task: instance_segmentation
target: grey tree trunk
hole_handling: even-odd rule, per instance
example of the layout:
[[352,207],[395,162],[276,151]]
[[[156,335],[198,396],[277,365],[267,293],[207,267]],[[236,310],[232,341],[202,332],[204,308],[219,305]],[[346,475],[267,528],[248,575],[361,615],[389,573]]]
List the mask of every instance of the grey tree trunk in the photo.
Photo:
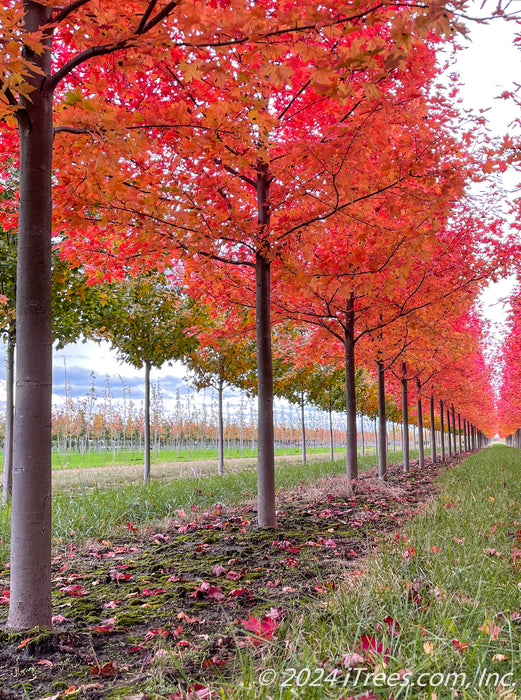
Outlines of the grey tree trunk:
[[332,408],[330,402],[328,409],[329,423],[330,445],[330,460],[334,462],[334,437],[332,417]]
[[219,377],[217,392],[218,392],[218,475],[224,475],[224,429],[223,406],[223,397],[224,383],[223,379]]
[[434,402],[434,398],[431,394],[430,401],[430,412],[431,434],[431,446],[432,464],[436,463],[437,459],[436,448],[436,436],[435,421]]
[[449,459],[452,455],[451,432],[450,413],[450,412],[449,408],[446,409],[447,427],[447,435],[448,449]]
[[[21,98],[22,109],[18,112],[20,143],[20,173],[16,316],[17,320],[16,403],[14,431],[12,517],[11,540],[11,581],[10,604],[7,626],[14,629],[28,629],[38,626],[51,626],[51,414],[52,380],[51,255],[52,223],[52,195],[53,95],[39,74],[28,78],[35,88],[29,99]],[[25,0],[24,5],[24,32],[36,32],[53,17],[51,7]],[[22,52],[48,77],[51,70],[51,37],[48,33],[45,42],[49,48],[39,56],[25,46]]]
[[305,415],[305,401],[304,394],[302,391],[301,396],[301,402],[300,400],[301,408],[301,424],[302,446],[302,463],[304,466],[307,462],[307,451],[306,438]]
[[8,501],[12,494],[12,487],[13,441],[14,433],[13,429],[14,413],[14,367],[15,337],[14,332],[9,332],[7,344],[6,367],[6,403],[5,426],[4,448],[3,461],[3,497],[4,501]]
[[361,442],[362,456],[365,456],[365,439],[364,422],[364,418],[363,413],[360,413],[361,438]]
[[459,452],[461,453],[463,452],[462,445],[462,430],[461,419],[461,415],[462,414],[458,413],[458,423],[459,443]]
[[258,525],[263,528],[276,527],[274,451],[273,404],[273,377],[271,339],[270,304],[270,264],[261,253],[256,254],[256,320],[257,342],[258,408]]
[[444,402],[440,399],[439,405],[440,409],[440,438],[441,460],[442,462],[445,461],[445,451],[444,428],[443,404]]
[[451,407],[452,418],[453,438],[453,450],[455,456],[457,452],[457,438],[456,431],[455,410],[453,404]]
[[150,372],[151,364],[149,361],[145,361],[145,373],[144,396],[144,482],[147,483],[150,481],[151,447],[151,437],[150,414]]
[[401,380],[402,390],[402,404],[403,426],[403,453],[404,459],[403,470],[404,474],[409,472],[410,464],[409,426],[408,407],[408,388],[406,370],[406,363],[402,362],[402,376]]
[[357,427],[356,424],[356,394],[355,371],[355,336],[354,338],[355,327],[354,294],[350,294],[349,298],[346,301],[346,315],[344,345],[345,349],[346,393],[346,468],[348,481],[354,481],[358,479]]
[[419,463],[419,467],[423,469],[425,465],[424,446],[423,419],[422,407],[421,398],[421,386],[420,381],[417,377],[416,383],[418,396],[417,401],[418,432]]
[[379,467],[378,471],[380,479],[384,479],[387,471],[387,432],[386,417],[385,394],[385,371],[383,361],[377,361],[378,375],[378,406],[379,442],[380,446],[378,463]]

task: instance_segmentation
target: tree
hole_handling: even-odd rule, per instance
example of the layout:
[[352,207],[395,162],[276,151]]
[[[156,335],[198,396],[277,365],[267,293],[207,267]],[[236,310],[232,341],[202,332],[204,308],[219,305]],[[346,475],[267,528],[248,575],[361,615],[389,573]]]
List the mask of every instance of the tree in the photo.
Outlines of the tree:
[[117,283],[105,285],[104,299],[91,320],[91,337],[108,340],[116,351],[120,359],[131,364],[137,368],[145,367],[144,432],[144,482],[150,481],[150,462],[151,452],[150,429],[150,372],[152,367],[161,367],[164,363],[180,359],[193,349],[196,340],[186,334],[187,320],[190,316],[190,304],[188,300],[180,296],[164,276],[143,276]]
[[246,390],[250,393],[255,393],[255,349],[247,327],[252,328],[251,319],[244,318],[245,325],[241,331],[230,335],[227,315],[224,311],[219,317],[215,317],[215,310],[211,315],[209,309],[197,308],[192,309],[191,332],[199,341],[190,351],[183,354],[183,360],[191,373],[189,380],[198,390],[211,386],[217,391],[218,401],[218,475],[224,474],[224,433],[223,400],[224,389],[226,385]]
[[[1,14],[4,38],[0,55],[0,117],[18,124],[20,186],[17,279],[17,393],[16,398],[11,559],[11,599],[8,621],[9,627],[22,629],[51,624],[51,585],[50,562],[51,540],[51,436],[52,352],[51,286],[53,111],[54,94],[58,86],[90,59],[138,46],[150,37],[148,48],[168,38],[159,29],[162,22],[178,5],[172,1],[157,9],[155,0],[148,2],[130,2],[98,16],[88,0],[81,0],[56,8],[51,2],[11,1],[3,7]],[[64,41],[72,37],[78,42],[64,51]],[[15,138],[11,129],[8,136]]]

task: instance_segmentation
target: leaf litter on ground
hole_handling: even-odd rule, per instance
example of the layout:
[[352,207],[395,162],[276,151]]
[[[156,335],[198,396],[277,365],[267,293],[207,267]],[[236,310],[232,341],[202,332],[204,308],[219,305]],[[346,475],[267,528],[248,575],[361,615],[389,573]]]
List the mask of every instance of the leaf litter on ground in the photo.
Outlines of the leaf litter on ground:
[[[76,697],[97,700],[108,696],[129,697],[158,698],[209,697],[212,683],[240,676],[239,651],[245,648],[260,649],[276,640],[285,620],[304,603],[318,603],[333,595],[345,576],[364,577],[364,556],[383,534],[395,533],[400,540],[403,525],[435,494],[434,478],[451,464],[427,465],[421,472],[414,462],[408,475],[403,475],[401,465],[390,466],[385,483],[378,480],[374,469],[362,476],[354,492],[348,492],[345,477],[328,477],[315,484],[277,493],[277,530],[257,530],[254,503],[228,509],[220,503],[201,513],[195,506],[154,528],[125,523],[113,537],[76,544],[54,554],[53,629],[20,635],[7,631],[0,632],[0,699],[5,700]],[[362,637],[359,646],[338,662],[346,668],[358,659],[387,658],[388,652],[375,637]],[[0,575],[0,614],[6,617],[9,594],[7,568]],[[396,624],[391,620],[386,623],[393,630]]]

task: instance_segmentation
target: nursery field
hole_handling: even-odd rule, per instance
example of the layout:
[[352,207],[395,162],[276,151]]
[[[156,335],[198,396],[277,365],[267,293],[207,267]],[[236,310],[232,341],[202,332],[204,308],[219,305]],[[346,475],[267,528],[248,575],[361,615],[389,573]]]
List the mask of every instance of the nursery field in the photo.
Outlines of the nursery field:
[[[278,467],[278,530],[258,531],[248,469],[223,477],[219,494],[217,477],[193,477],[175,482],[157,481],[146,487],[127,486],[135,494],[133,506],[123,487],[113,490],[103,505],[100,489],[66,491],[54,518],[69,500],[71,531],[54,538],[54,631],[37,630],[27,633],[1,633],[0,698],[154,699],[211,698],[454,698],[518,698],[515,682],[521,683],[521,614],[520,610],[521,508],[518,485],[521,474],[521,451],[497,445],[464,459],[428,466],[420,473],[416,463],[406,476],[399,465],[392,466],[385,484],[377,479],[369,461],[355,493],[347,493],[341,463],[312,462],[305,473],[298,464]],[[99,513],[97,531],[81,531],[81,511],[89,498]],[[8,569],[1,571],[2,611],[8,598]],[[127,517],[117,522],[122,507]],[[112,509],[114,521],[104,514]],[[92,518],[86,510],[83,523]]]

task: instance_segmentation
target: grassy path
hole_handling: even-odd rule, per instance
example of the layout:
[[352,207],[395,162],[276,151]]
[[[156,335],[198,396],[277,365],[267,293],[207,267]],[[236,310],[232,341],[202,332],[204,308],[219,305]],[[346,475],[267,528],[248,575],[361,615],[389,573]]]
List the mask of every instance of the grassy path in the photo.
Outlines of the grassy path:
[[[467,700],[517,700],[521,695],[521,451],[499,445],[477,453],[443,475],[437,500],[404,527],[381,541],[361,578],[347,577],[342,587],[324,600],[324,604],[305,612],[289,631],[291,653],[274,646],[265,665],[275,670],[276,682],[250,665],[250,680],[261,698],[397,698],[444,700],[457,697]],[[231,698],[245,698],[244,692],[232,693]]]
[[[73,467],[53,470],[53,487],[57,489],[76,489],[80,487],[100,487],[142,482],[143,476],[143,465],[131,464],[117,464],[104,466]],[[151,468],[152,481],[159,481],[168,479],[197,478],[204,476],[216,476],[217,464],[216,459],[199,459],[197,460],[167,461],[153,464]],[[230,458],[225,460],[225,474],[234,474],[244,469],[256,469],[256,456],[241,458]],[[291,455],[276,455],[275,462],[277,466],[301,464],[302,458],[301,453]],[[307,462],[323,462],[329,460],[329,452],[310,452],[307,456]],[[376,463],[377,455],[368,455],[359,458],[363,468]],[[401,452],[389,452],[388,459],[390,464],[397,463],[403,459]],[[334,459],[337,464],[342,464],[346,456],[339,450]],[[411,458],[417,457],[417,450],[411,450]]]

